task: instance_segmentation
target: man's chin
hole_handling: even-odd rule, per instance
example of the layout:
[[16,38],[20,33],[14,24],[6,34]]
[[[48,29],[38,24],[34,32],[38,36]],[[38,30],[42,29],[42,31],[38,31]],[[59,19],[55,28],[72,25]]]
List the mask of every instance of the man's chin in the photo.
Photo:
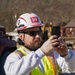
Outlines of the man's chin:
[[41,44],[34,44],[36,45],[31,48],[35,51],[39,48],[40,48]]
[[39,48],[41,45],[41,43],[39,43],[37,44],[34,45]]
[[41,45],[41,42],[36,42],[33,44],[37,45]]

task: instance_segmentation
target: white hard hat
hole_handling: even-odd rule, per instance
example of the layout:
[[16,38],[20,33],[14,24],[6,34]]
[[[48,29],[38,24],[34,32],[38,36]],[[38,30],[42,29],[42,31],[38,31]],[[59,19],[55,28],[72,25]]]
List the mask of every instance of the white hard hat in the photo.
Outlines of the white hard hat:
[[16,23],[16,29],[14,30],[21,30],[33,27],[42,26],[43,25],[40,19],[36,14],[32,13],[24,13],[26,14],[22,14],[18,19]]

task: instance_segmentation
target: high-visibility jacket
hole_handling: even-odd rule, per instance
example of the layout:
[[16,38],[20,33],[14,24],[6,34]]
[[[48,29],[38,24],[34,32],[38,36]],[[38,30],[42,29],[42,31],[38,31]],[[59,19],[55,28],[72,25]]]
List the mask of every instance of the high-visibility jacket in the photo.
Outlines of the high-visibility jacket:
[[[37,66],[33,69],[32,70],[30,73],[30,75],[56,75],[56,71],[55,70],[54,65],[51,60],[49,56],[48,58],[48,55],[47,55],[43,57],[42,60],[44,64],[44,72],[43,74]],[[26,53],[22,48],[22,46],[18,48],[18,49],[22,54],[26,56],[27,54]]]
[[[4,67],[6,75],[29,75],[31,71],[32,74],[32,69],[34,69],[37,65],[38,67],[38,68],[44,75],[45,71],[45,68],[46,68],[47,71],[48,67],[47,68],[48,65],[43,64],[46,62],[42,60],[44,59],[43,58],[45,55],[41,50],[40,48],[35,51],[30,51],[26,48],[22,46],[23,51],[26,51],[22,53],[23,52],[18,51],[20,50],[15,50],[19,52],[17,53],[13,52],[14,53],[12,53],[8,56],[4,65]],[[68,54],[64,57],[62,57],[54,50],[51,52],[48,54],[54,65],[54,63],[52,53],[53,52],[54,55],[56,59],[56,62],[59,67],[59,68],[62,72],[63,73],[75,73],[75,59],[74,61],[75,57],[75,51],[73,50],[68,50]],[[29,55],[25,56],[22,54],[24,53],[26,52],[26,53]],[[23,55],[21,58],[20,55],[18,54],[19,53]],[[55,63],[54,67],[56,65]],[[44,68],[45,65],[46,67]],[[48,63],[50,63],[49,61]],[[35,75],[37,75],[36,73]],[[47,59],[47,56],[46,57]],[[58,72],[58,69],[57,70]]]

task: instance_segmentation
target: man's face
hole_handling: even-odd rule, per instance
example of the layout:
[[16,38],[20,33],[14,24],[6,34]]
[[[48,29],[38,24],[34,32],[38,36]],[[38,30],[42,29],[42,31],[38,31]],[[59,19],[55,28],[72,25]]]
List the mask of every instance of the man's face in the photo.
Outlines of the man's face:
[[34,50],[38,49],[41,45],[41,36],[42,32],[40,28],[41,27],[34,27],[36,28],[32,28],[21,31],[24,32],[20,34],[22,34],[21,39],[24,43],[27,48],[29,48],[29,49],[34,51]]

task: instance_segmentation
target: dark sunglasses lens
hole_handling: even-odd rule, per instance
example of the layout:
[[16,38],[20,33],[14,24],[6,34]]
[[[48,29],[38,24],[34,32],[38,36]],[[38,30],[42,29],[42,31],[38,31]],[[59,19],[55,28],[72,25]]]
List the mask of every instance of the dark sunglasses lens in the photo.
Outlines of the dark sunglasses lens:
[[30,37],[31,36],[34,36],[34,32],[29,32]]
[[32,36],[36,36],[37,34],[41,35],[42,33],[41,29],[40,31],[35,31],[29,32],[29,35]]

